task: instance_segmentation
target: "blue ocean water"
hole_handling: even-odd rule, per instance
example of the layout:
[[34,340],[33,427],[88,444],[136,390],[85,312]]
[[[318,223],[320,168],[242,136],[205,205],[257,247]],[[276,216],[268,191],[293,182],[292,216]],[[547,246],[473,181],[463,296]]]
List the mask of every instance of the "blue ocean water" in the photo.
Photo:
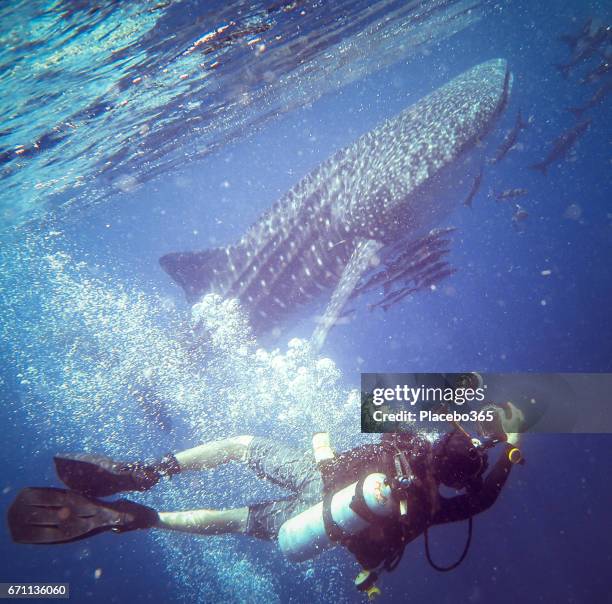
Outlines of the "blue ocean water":
[[[186,88],[178,99],[161,86],[117,121],[88,117],[78,142],[63,138],[58,156],[20,154],[42,164],[18,166],[13,159],[4,165],[3,232],[0,236],[3,459],[1,503],[4,511],[20,487],[56,483],[50,458],[58,450],[94,450],[121,456],[152,457],[240,431],[268,432],[299,446],[307,446],[312,426],[328,428],[340,449],[359,443],[357,408],[347,410],[345,402],[361,371],[611,371],[612,323],[609,318],[612,211],[610,204],[610,104],[605,100],[588,112],[593,123],[567,160],[552,164],[547,178],[527,167],[544,157],[553,139],[576,122],[567,107],[584,104],[602,84],[580,85],[579,78],[598,64],[595,57],[565,80],[552,65],[567,60],[570,52],[557,37],[578,30],[589,16],[610,24],[610,2],[527,2],[473,3],[479,18],[405,56],[386,37],[385,60],[368,62],[355,79],[345,74],[326,87],[308,86],[310,71],[298,72],[282,91],[302,90],[281,112],[268,103],[232,107],[244,127],[191,132],[180,107],[194,91]],[[445,224],[456,226],[450,261],[459,271],[432,292],[421,292],[384,312],[360,303],[354,320],[333,330],[322,352],[330,367],[287,345],[290,337],[308,337],[313,319],[304,311],[276,345],[280,352],[251,352],[233,309],[211,308],[206,319],[220,335],[200,367],[190,366],[179,345],[190,313],[183,296],[158,267],[158,257],[170,251],[200,249],[231,243],[296,180],[340,148],[469,67],[494,57],[507,58],[514,77],[509,106],[492,136],[501,141],[519,111],[534,118],[504,162],[485,170],[482,188],[469,209],[459,203]],[[426,564],[421,539],[408,546],[399,570],[383,578],[383,601],[484,602],[608,602],[612,539],[610,529],[610,437],[606,435],[526,435],[524,445],[526,465],[515,469],[496,506],[475,520],[474,541],[466,562],[453,573],[438,574]],[[255,602],[360,601],[351,583],[357,568],[346,552],[332,551],[305,565],[288,565],[273,545],[238,537],[203,538],[139,533],[108,535],[62,547],[41,548],[13,545],[3,523],[1,581],[70,581],[74,601]],[[245,471],[232,467],[201,476],[182,476],[137,499],[154,506],[180,508],[242,505],[271,494]],[[146,368],[161,382],[173,428],[157,427],[125,392],[125,384]],[[2,114],[2,134],[16,146],[17,118],[37,132],[51,131],[60,120],[44,114],[44,79],[26,91],[35,110],[27,121],[27,97]],[[144,37],[148,66],[155,56],[175,57],[170,27],[197,21],[198,2],[169,4],[167,20]],[[305,47],[346,39],[350,53],[359,47],[358,25],[321,37],[341,16],[330,10],[298,30]],[[433,529],[432,548],[437,561],[453,561],[463,545],[464,525]],[[39,169],[47,183],[68,173],[72,161],[82,173],[85,193],[32,187]],[[122,126],[140,125],[140,109],[155,136],[145,144],[144,160],[129,138],[113,143]],[[488,192],[521,187],[529,191],[519,202],[529,215],[519,229],[514,228],[512,202],[497,202]],[[80,65],[63,86],[86,97],[73,105],[94,106],[99,93],[78,88],[93,65]],[[259,73],[237,91],[210,75],[221,105],[233,95],[256,92]],[[118,64],[105,58],[93,84],[114,82]],[[79,17],[80,3],[49,3],[47,19],[54,22],[57,7]],[[206,6],[224,24],[243,6]],[[109,156],[123,168],[108,178],[96,171]],[[60,44],[51,31],[30,51],[41,56],[44,45]],[[275,27],[293,27],[294,9],[279,15]],[[296,11],[314,11],[325,3],[297,3]],[[413,27],[419,33],[435,26],[426,16]],[[398,4],[377,2],[379,19]],[[211,152],[191,153],[203,136]],[[257,58],[239,56],[238,74]],[[12,14],[9,2],[3,8],[2,25]],[[353,17],[367,10],[368,3],[357,3]],[[339,60],[325,69],[351,69]],[[134,13],[134,24],[154,13]],[[58,210],[59,204],[75,197],[74,205]],[[181,48],[198,38],[192,30]],[[114,3],[99,4],[112,16]],[[170,155],[154,155],[156,144]],[[124,79],[134,80],[126,62]],[[316,75],[319,55],[310,62]],[[256,118],[270,111],[262,126]]]

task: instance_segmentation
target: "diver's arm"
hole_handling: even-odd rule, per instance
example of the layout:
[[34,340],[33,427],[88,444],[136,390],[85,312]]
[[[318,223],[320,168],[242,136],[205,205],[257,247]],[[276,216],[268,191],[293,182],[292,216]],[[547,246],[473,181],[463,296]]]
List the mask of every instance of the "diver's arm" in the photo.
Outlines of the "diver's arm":
[[440,524],[464,520],[487,509],[495,502],[507,480],[513,463],[509,454],[515,448],[511,445],[506,443],[504,451],[484,480],[481,489],[476,492],[469,493],[450,498],[440,497],[440,506],[432,521],[432,524]]

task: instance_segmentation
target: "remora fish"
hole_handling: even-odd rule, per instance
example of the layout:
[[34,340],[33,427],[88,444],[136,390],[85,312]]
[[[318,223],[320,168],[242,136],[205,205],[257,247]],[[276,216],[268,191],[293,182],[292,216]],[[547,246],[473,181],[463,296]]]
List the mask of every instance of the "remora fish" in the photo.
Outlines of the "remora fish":
[[368,308],[371,312],[377,308],[382,308],[385,312],[392,306],[397,302],[411,294],[417,292],[418,288],[414,287],[409,287],[407,286],[399,290],[394,291],[389,294],[382,300],[378,302],[368,305]]
[[584,133],[589,127],[592,120],[588,119],[579,123],[569,130],[561,134],[552,144],[552,148],[544,160],[528,167],[532,169],[540,171],[545,175],[549,166],[556,161],[563,159],[576,142]]
[[390,259],[386,266],[390,273],[396,272],[404,267],[406,263],[409,263],[423,252],[433,251],[450,245],[451,240],[448,236],[452,234],[456,229],[453,227],[433,228],[428,235],[407,246],[402,241],[402,245],[396,250],[390,250]]
[[522,223],[527,219],[529,215],[527,211],[523,207],[518,204],[515,204],[515,209],[514,213],[512,217],[512,221],[513,227],[516,231],[521,232],[523,231],[523,227]]
[[396,280],[399,275],[408,277],[415,282],[419,280],[435,260],[433,254],[440,252],[440,256],[447,254],[450,250],[451,240],[443,237],[455,229],[449,228],[443,229],[433,229],[429,235],[400,250],[389,250],[389,257],[384,257],[377,268],[367,273],[351,293],[351,298],[355,298],[367,292],[382,286],[384,293],[388,291],[390,282]]
[[568,45],[570,49],[574,51],[578,45],[583,45],[596,35],[600,29],[602,24],[600,20],[589,17],[579,33],[574,35],[570,34],[561,35],[559,39]]
[[571,112],[579,119],[588,110],[597,106],[603,102],[612,89],[612,81],[608,81],[596,91],[583,107],[573,107],[567,109]]
[[496,199],[499,201],[525,196],[528,192],[528,190],[524,188],[514,188],[512,189],[508,189],[501,191],[496,192],[495,195]]
[[513,128],[509,131],[499,147],[495,156],[490,162],[494,164],[502,160],[507,154],[516,144],[519,135],[521,131],[528,127],[531,122],[531,117],[526,121],[522,120],[521,110],[519,110]]
[[472,208],[472,203],[481,186],[484,168],[482,166],[479,172],[474,179],[472,186],[468,195],[463,204],[463,205]]
[[465,72],[337,153],[303,178],[256,222],[235,245],[197,252],[171,253],[160,258],[160,265],[184,290],[190,302],[195,303],[202,295],[213,292],[227,298],[238,298],[249,313],[252,326],[256,334],[269,331],[290,313],[319,297],[321,293],[333,288],[331,299],[313,334],[313,347],[320,347],[363,275],[370,270],[380,251],[405,239],[407,244],[423,236],[458,204],[454,169],[466,170],[467,151],[481,149],[479,143],[490,131],[495,120],[506,106],[512,79],[504,60],[496,59],[481,64]]
[[580,82],[583,84],[587,84],[596,83],[609,74],[612,70],[612,57],[605,56],[599,65],[590,71],[586,76],[582,78]]
[[409,263],[402,271],[392,277],[383,284],[383,291],[386,295],[393,287],[393,285],[401,281],[408,282],[412,279],[416,281],[429,274],[432,266],[449,253],[449,249],[441,249],[427,254],[422,258],[413,263]]
[[447,254],[450,250],[451,240],[442,237],[455,229],[433,229],[428,236],[420,239],[414,244],[400,250],[389,250],[389,258],[383,258],[378,268],[368,272],[354,289],[351,295],[351,299],[356,298],[369,291],[382,287],[384,292],[388,291],[390,282],[396,280],[399,275],[406,276],[407,280],[418,281],[430,266],[433,259],[433,254],[440,251],[441,255]]
[[419,291],[426,289],[433,286],[442,280],[456,273],[456,269],[452,268],[447,263],[441,262],[435,264],[429,273],[415,286],[405,286],[400,289],[387,294],[381,301],[369,305],[368,308],[371,311],[381,307],[385,313],[392,307],[408,296]]
[[612,38],[612,28],[608,26],[601,26],[592,34],[584,38],[584,43],[580,40],[581,43],[577,44],[573,53],[569,61],[564,64],[556,64],[555,66],[563,77],[567,78],[572,69],[599,52],[600,48]]

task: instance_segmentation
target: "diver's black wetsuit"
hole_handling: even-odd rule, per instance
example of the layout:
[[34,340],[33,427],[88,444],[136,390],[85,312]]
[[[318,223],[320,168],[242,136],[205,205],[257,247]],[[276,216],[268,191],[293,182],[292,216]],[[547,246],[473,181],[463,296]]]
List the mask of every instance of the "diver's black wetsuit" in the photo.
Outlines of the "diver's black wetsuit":
[[[394,457],[396,450],[385,443],[364,445],[338,455],[325,466],[317,466],[312,452],[301,452],[264,438],[254,438],[248,451],[247,463],[258,475],[294,493],[285,499],[250,506],[247,533],[260,538],[276,539],[281,525],[289,518],[321,501],[325,493],[339,490],[374,472],[380,472],[393,477],[396,472]],[[365,568],[374,568],[387,558],[390,551],[395,551],[421,534],[430,526],[467,519],[489,508],[496,500],[508,477],[512,464],[506,455],[502,455],[488,474],[467,493],[449,498],[440,495],[437,482],[431,474],[431,445],[421,438],[415,437],[399,446],[411,466],[416,481],[407,493],[408,513],[407,523],[396,520],[382,520],[343,543]]]

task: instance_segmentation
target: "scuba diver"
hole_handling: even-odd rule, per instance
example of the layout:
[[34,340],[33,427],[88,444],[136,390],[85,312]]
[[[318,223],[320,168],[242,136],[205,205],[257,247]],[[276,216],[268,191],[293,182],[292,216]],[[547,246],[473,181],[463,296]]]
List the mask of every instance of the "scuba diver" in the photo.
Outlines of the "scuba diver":
[[[378,591],[374,584],[381,570],[392,571],[398,564],[406,544],[424,533],[428,561],[440,571],[456,567],[467,554],[470,537],[459,561],[449,567],[435,566],[429,554],[427,531],[430,526],[469,519],[469,537],[473,516],[487,509],[496,501],[513,465],[523,460],[517,444],[524,417],[513,404],[490,405],[492,421],[479,424],[479,438],[474,438],[458,424],[434,442],[415,433],[384,434],[380,443],[363,445],[337,455],[332,452],[326,432],[314,435],[312,451],[300,452],[268,438],[240,436],[215,441],[165,457],[157,463],[119,462],[100,455],[84,454],[56,455],[54,459],[58,476],[70,489],[31,487],[21,490],[7,513],[13,541],[28,544],[56,544],[79,540],[106,531],[120,532],[153,528],[207,535],[235,533],[276,541],[285,555],[294,562],[309,559],[328,546],[340,544],[347,548],[364,568],[356,580],[357,588],[372,596]],[[256,475],[292,492],[290,497],[233,509],[164,512],[124,499],[110,501],[98,499],[126,491],[148,491],[162,479],[190,470],[209,470],[231,461],[245,463]],[[504,449],[488,474],[488,449],[499,443]],[[463,492],[451,497],[443,496],[439,491],[441,484]]]

